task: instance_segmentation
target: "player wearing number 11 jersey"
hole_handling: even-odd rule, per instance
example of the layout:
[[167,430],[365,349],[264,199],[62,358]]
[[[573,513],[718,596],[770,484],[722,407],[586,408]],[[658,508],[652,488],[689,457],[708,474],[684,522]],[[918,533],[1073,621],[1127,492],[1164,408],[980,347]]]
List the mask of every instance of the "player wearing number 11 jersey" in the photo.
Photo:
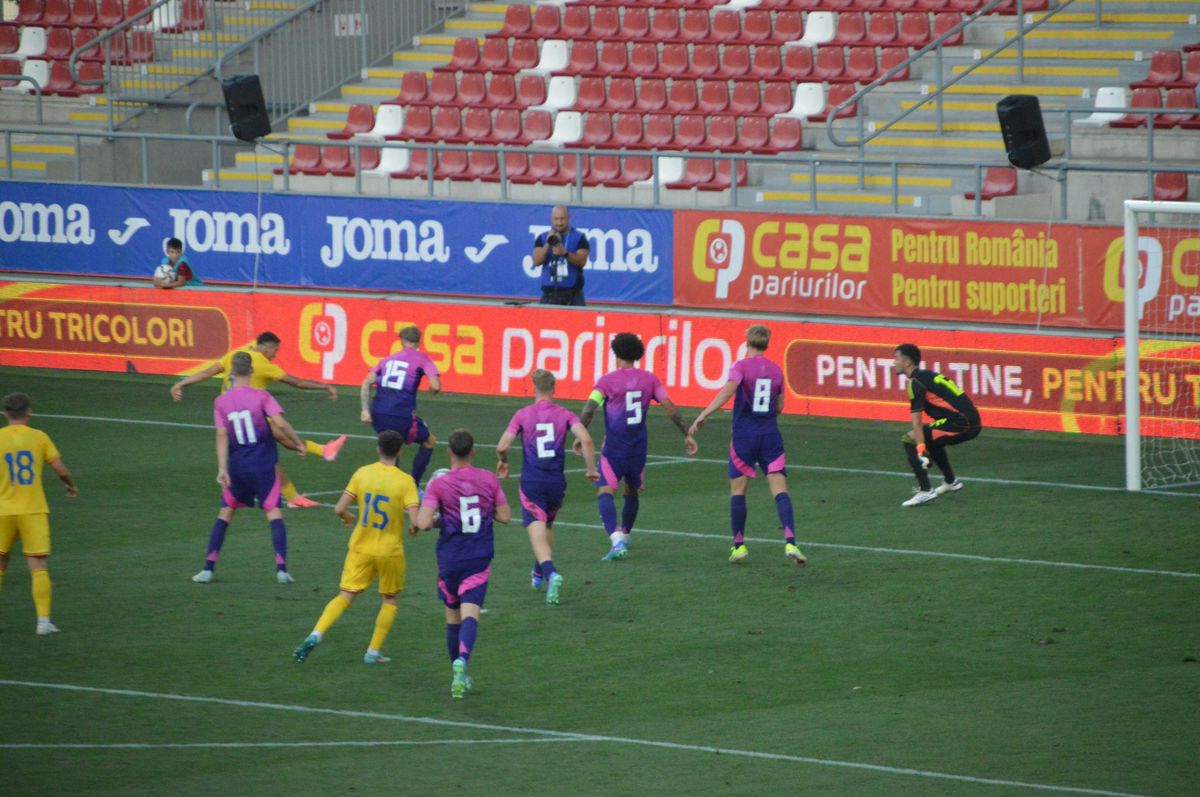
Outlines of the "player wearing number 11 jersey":
[[764,357],[770,338],[770,330],[761,324],[747,328],[746,338],[747,356],[731,366],[727,382],[694,422],[689,432],[694,435],[711,415],[732,396],[734,400],[728,473],[731,487],[730,509],[733,544],[728,558],[731,563],[739,562],[749,556],[743,535],[747,516],[746,497],[748,479],[755,478],[759,465],[766,474],[785,536],[785,555],[799,566],[805,565],[807,560],[795,543],[793,507],[787,490],[786,459],[782,437],[777,424],[777,417],[783,406],[783,375],[780,367]]

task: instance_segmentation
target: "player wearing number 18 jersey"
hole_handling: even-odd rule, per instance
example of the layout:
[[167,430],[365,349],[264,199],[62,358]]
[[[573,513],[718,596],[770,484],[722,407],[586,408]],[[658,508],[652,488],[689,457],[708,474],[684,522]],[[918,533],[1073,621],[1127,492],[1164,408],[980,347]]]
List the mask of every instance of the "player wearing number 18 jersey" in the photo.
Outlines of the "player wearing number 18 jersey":
[[589,481],[596,482],[599,477],[595,465],[595,448],[591,437],[576,415],[553,401],[556,378],[548,371],[539,368],[531,375],[535,391],[535,403],[516,412],[497,444],[497,474],[501,479],[509,476],[508,448],[521,436],[524,454],[520,479],[520,496],[523,509],[523,522],[527,529],[535,558],[531,579],[536,590],[545,582],[547,586],[546,603],[558,606],[560,589],[563,579],[553,564],[553,522],[565,498],[566,482],[564,472],[565,440],[569,430],[579,442]]
[[[651,401],[660,403],[685,438],[685,449],[690,456],[698,450],[695,441],[688,433],[687,427],[658,377],[634,364],[644,356],[644,344],[635,333],[624,332],[614,335],[610,347],[616,359],[617,368],[602,377],[596,384],[580,415],[581,423],[587,428],[598,407],[604,406],[605,430],[600,459],[600,479],[597,483],[599,515],[612,546],[602,560],[609,561],[624,558],[639,507],[639,493],[644,487],[644,473],[648,443],[646,420]],[[621,523],[617,523],[615,492],[621,481],[625,484]]]
[[[956,478],[948,459],[946,447],[961,444],[977,437],[982,429],[979,413],[971,400],[956,383],[935,371],[919,368],[921,353],[916,344],[906,343],[894,349],[896,374],[907,376],[912,428],[902,437],[905,452],[918,481],[919,489],[902,506],[920,506],[948,493],[959,491],[964,484]],[[927,470],[932,461],[942,471],[944,479],[942,484],[932,490]],[[924,414],[932,419],[931,423],[923,424]]]
[[758,466],[765,472],[784,533],[786,556],[802,567],[807,560],[795,543],[794,512],[787,488],[786,459],[782,437],[777,424],[777,417],[783,406],[783,374],[779,366],[765,357],[771,334],[767,326],[755,325],[746,329],[747,356],[731,366],[727,382],[691,426],[690,433],[695,434],[710,416],[732,396],[734,401],[728,473],[731,487],[730,509],[733,543],[728,561],[736,564],[748,556],[744,535],[747,512],[745,497],[749,478],[756,478]]
[[494,554],[493,522],[508,523],[511,519],[511,510],[496,474],[473,466],[474,439],[467,429],[457,429],[448,438],[451,470],[429,482],[418,513],[417,526],[422,531],[433,528],[435,511],[440,511],[441,528],[436,550],[438,566],[438,590],[445,606],[447,647],[453,672],[451,696],[460,700],[473,684],[467,673],[467,667],[476,639],[481,609],[488,586],[491,562]]
[[[420,447],[412,459],[411,474],[418,485],[431,460],[436,440],[423,420],[415,414],[418,392],[422,378],[427,378],[432,392],[436,395],[441,389],[440,373],[433,361],[420,349],[421,331],[416,325],[402,328],[398,334],[402,344],[401,350],[387,356],[368,372],[361,386],[361,421],[371,423],[377,433],[389,430],[398,431],[405,444],[418,443]],[[372,387],[375,387],[374,399],[370,396]]]

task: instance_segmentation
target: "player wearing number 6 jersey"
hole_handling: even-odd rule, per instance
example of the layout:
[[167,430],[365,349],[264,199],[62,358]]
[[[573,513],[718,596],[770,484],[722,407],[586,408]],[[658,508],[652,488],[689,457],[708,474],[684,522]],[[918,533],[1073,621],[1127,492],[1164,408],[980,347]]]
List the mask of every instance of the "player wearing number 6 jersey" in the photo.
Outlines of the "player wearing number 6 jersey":
[[564,473],[565,441],[568,430],[576,436],[585,462],[587,478],[594,483],[599,477],[595,465],[595,449],[591,436],[576,415],[553,401],[556,378],[548,371],[539,368],[531,375],[535,391],[535,403],[516,412],[497,445],[497,474],[501,479],[509,476],[508,449],[518,436],[522,438],[524,456],[520,478],[520,494],[524,521],[535,557],[531,578],[534,589],[539,589],[544,581],[547,586],[546,601],[547,605],[558,605],[563,578],[553,563],[553,522],[565,498],[566,482]]
[[[684,436],[686,452],[690,455],[697,451],[697,444],[657,376],[634,365],[644,356],[644,344],[635,333],[623,332],[613,336],[610,346],[616,360],[616,369],[601,377],[584,406],[580,419],[585,427],[589,426],[597,407],[604,406],[605,432],[601,450],[597,499],[600,516],[611,546],[603,561],[610,561],[626,557],[630,536],[639,508],[639,493],[644,487],[644,471],[647,453],[647,437],[646,418],[651,402],[659,402]],[[621,523],[617,523],[615,492],[621,481],[625,484]]]
[[466,669],[476,640],[481,609],[488,586],[491,562],[494,554],[493,521],[508,524],[513,514],[496,474],[473,466],[474,439],[467,429],[457,429],[448,438],[451,463],[451,471],[429,481],[417,518],[417,528],[422,531],[433,528],[436,511],[440,511],[440,533],[436,550],[438,566],[438,590],[445,606],[447,647],[453,672],[451,696],[460,700],[473,685]]
[[3,397],[3,410],[8,424],[0,431],[0,560],[0,586],[3,582],[13,544],[18,536],[31,574],[31,586],[37,617],[36,633],[40,635],[54,634],[60,630],[50,620],[52,589],[46,562],[50,553],[49,509],[42,484],[43,466],[48,463],[66,487],[68,498],[77,497],[77,489],[73,477],[63,463],[59,451],[47,434],[28,425],[32,412],[30,399],[26,394],[17,392]]
[[[397,459],[403,440],[399,433],[389,430],[378,434],[378,462],[360,468],[355,472],[334,509],[346,527],[354,524],[339,586],[339,592],[326,606],[313,630],[293,652],[294,661],[302,663],[358,595],[378,579],[382,603],[375,622],[374,632],[363,660],[367,665],[390,662],[380,650],[393,624],[397,609],[396,595],[404,588],[406,569],[403,541],[404,515],[409,516],[409,535],[416,535],[418,498],[416,485],[411,476],[397,467]],[[357,519],[347,509],[354,500],[360,505]]]
[[[421,331],[417,326],[406,326],[397,333],[402,343],[401,350],[387,356],[368,372],[361,386],[361,421],[371,424],[377,433],[387,430],[398,431],[406,444],[419,443],[420,448],[413,458],[411,469],[413,478],[418,485],[431,460],[436,439],[430,432],[424,421],[415,414],[418,392],[422,378],[427,376],[431,392],[436,395],[441,389],[440,373],[437,367],[425,353],[419,350]],[[376,388],[373,401],[370,394],[372,386]]]
[[[960,490],[964,484],[954,476],[945,447],[963,443],[978,436],[981,430],[980,416],[972,401],[958,385],[943,375],[931,370],[920,369],[921,353],[916,344],[906,343],[894,349],[896,374],[909,377],[907,390],[910,403],[912,428],[902,438],[905,452],[918,481],[919,488],[902,506],[920,506],[948,493]],[[932,490],[927,470],[932,460],[944,475],[944,483]],[[928,424],[922,423],[925,414],[934,420]]]
[[734,401],[728,473],[731,487],[730,509],[733,544],[728,558],[731,563],[740,562],[749,555],[744,540],[744,532],[747,515],[746,494],[748,479],[756,477],[758,465],[765,472],[784,533],[786,556],[802,567],[807,560],[795,543],[793,507],[787,490],[786,459],[783,442],[776,418],[783,406],[783,374],[779,366],[765,358],[771,334],[766,326],[752,325],[746,332],[747,356],[731,365],[727,382],[708,406],[699,415],[688,431],[694,435],[712,414],[732,396]]
[[198,583],[208,583],[214,580],[215,567],[228,528],[237,509],[252,506],[257,502],[269,521],[276,560],[276,580],[282,584],[293,582],[286,565],[287,537],[280,505],[281,485],[276,438],[303,457],[306,452],[304,443],[285,419],[280,405],[267,391],[250,385],[253,368],[251,356],[245,352],[236,352],[232,358],[230,371],[233,386],[214,401],[214,418],[218,467],[217,481],[222,489],[222,507],[211,531],[204,568],[191,579]]

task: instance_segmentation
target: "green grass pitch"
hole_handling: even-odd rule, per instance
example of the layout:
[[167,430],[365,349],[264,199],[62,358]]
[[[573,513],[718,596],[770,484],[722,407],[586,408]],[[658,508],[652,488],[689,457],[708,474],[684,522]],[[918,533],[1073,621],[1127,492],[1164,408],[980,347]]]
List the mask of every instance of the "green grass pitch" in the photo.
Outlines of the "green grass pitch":
[[[17,795],[354,795],[367,794],[948,795],[1093,794],[1192,795],[1200,778],[1200,509],[1196,496],[1123,493],[1120,440],[987,429],[979,439],[951,452],[967,489],[915,510],[899,508],[913,482],[898,441],[908,416],[901,400],[893,423],[784,418],[799,541],[810,561],[806,570],[789,565],[766,485],[751,485],[747,562],[728,565],[727,416],[715,418],[701,433],[698,458],[683,461],[680,437],[660,410],[652,410],[649,482],[628,560],[606,564],[593,491],[576,469],[557,531],[556,562],[566,577],[561,608],[548,608],[528,584],[531,555],[520,523],[498,528],[492,583],[471,668],[478,687],[462,701],[452,701],[431,534],[408,542],[408,582],[382,667],[361,664],[379,601],[372,592],[358,599],[304,666],[289,656],[335,591],[348,535],[327,508],[286,512],[294,585],[276,585],[267,525],[256,510],[237,514],[212,585],[194,585],[218,500],[211,416],[215,385],[190,388],[182,405],[170,402],[167,378],[0,369],[0,387],[33,395],[37,426],[50,432],[79,481],[81,497],[69,502],[49,472],[53,536],[54,619],[64,633],[38,638],[24,561],[14,556],[0,598],[0,793]],[[354,387],[332,404],[320,395],[282,387],[275,391],[294,426],[320,442],[341,431],[354,435],[335,464],[282,456],[297,485],[331,505],[353,469],[375,458],[368,427],[358,422]],[[455,426],[468,426],[482,444],[478,464],[494,465],[493,445],[519,401],[446,395],[422,398],[420,413],[442,440]]]

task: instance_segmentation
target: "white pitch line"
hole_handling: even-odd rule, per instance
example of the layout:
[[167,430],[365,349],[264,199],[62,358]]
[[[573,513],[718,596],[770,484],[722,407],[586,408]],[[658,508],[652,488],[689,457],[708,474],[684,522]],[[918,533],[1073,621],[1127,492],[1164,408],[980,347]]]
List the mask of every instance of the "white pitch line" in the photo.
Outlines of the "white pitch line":
[[[855,551],[892,555],[918,556],[990,563],[1030,565],[1081,570],[1091,570],[1129,574],[1152,575],[1186,578],[1200,578],[1200,572],[1176,571],[1103,565],[1096,564],[982,555],[947,552],[822,542],[798,539],[797,544],[805,547]],[[666,536],[729,541],[731,535],[643,528],[636,527],[634,533]],[[605,527],[599,524],[556,521],[554,525],[601,530]],[[782,540],[746,536],[745,541],[777,545]]]
[[568,741],[606,742],[688,752],[694,752],[840,768],[974,784],[1028,789],[1059,793],[1098,795],[1102,797],[1149,797],[1145,795],[1116,791],[983,777],[835,759],[827,759],[789,754],[774,753],[596,734],[573,733],[560,731],[367,711],[219,698],[214,697],[52,683],[0,679],[0,685],[15,686],[206,704],[213,704],[291,712],[399,721],[434,726],[505,732],[539,736]]
[[[965,480],[976,482],[1012,486],[1040,487],[1121,493],[1126,491],[1123,487],[1115,486],[971,476]],[[213,425],[165,421],[57,414],[38,413],[39,417],[59,419],[152,425],[181,428],[212,430]],[[802,471],[912,478],[911,472],[813,465],[789,464],[789,469]],[[725,465],[727,460],[719,459],[651,454],[647,458],[660,461],[653,464],[694,463]],[[1142,493],[1175,497],[1198,497],[1200,493],[1153,489],[1143,489]],[[336,433],[322,431],[298,430],[298,434],[306,436],[330,436]],[[375,435],[347,434],[348,439],[377,440]],[[494,444],[475,443],[477,448],[494,449]],[[443,440],[439,445],[447,445]]]
[[587,741],[582,739],[564,738],[538,738],[526,739],[515,738],[511,739],[462,739],[406,740],[332,741],[293,742],[202,742],[180,743],[63,743],[59,744],[45,743],[0,743],[0,749],[19,750],[47,750],[130,749],[135,750],[208,748],[231,749],[276,748],[312,748],[414,746],[505,744],[557,743]]

